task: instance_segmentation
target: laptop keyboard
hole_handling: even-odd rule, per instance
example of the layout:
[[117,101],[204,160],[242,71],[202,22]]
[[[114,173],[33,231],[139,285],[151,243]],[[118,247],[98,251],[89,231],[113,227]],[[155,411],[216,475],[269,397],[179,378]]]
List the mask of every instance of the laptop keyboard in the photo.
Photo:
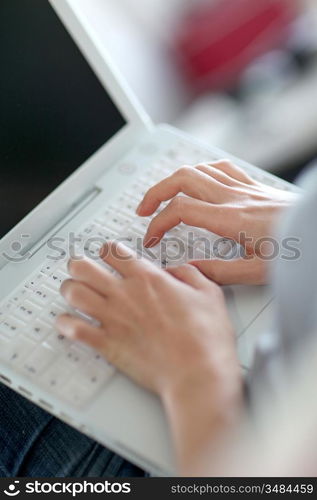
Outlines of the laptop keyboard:
[[[70,254],[77,257],[85,255],[98,261],[101,244],[113,239],[119,240],[136,251],[138,255],[150,260],[160,267],[167,267],[171,265],[180,265],[190,259],[200,259],[212,256],[213,243],[217,241],[217,251],[223,256],[233,251],[232,242],[222,239],[206,231],[181,225],[169,232],[155,249],[144,250],[142,240],[151,218],[138,218],[135,213],[136,207],[149,187],[168,175],[184,161],[195,163],[201,160],[201,152],[186,148],[181,143],[181,147],[169,150],[163,158],[142,174],[108,206],[79,229],[71,252],[65,248],[64,258],[57,261],[50,257],[0,305],[0,361],[21,374],[24,378],[34,382],[44,390],[73,407],[84,407],[112,378],[117,370],[91,348],[79,343],[75,343],[61,335],[54,328],[54,323],[58,315],[67,312],[80,315],[78,311],[71,310],[60,295],[59,290],[63,281],[68,278],[67,263]],[[278,181],[260,173],[258,180],[277,186]]]

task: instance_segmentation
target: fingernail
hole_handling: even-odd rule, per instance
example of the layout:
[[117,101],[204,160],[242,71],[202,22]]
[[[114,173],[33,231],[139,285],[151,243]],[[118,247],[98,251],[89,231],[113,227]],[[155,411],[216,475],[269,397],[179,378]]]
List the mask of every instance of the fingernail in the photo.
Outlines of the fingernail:
[[144,247],[147,247],[149,243],[150,243],[148,234],[147,233],[144,237],[143,242]]
[[55,321],[55,328],[58,330],[59,334],[64,336],[64,337],[72,339],[74,336],[73,330],[69,328],[69,327],[66,323],[65,325],[64,318],[66,317],[70,318],[71,316],[68,314],[63,314],[65,315],[58,316]]

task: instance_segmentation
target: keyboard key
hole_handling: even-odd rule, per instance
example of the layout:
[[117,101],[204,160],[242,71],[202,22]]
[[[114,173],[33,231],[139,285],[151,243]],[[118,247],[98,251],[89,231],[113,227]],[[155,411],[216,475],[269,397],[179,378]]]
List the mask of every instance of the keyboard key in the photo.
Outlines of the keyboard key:
[[63,389],[69,380],[71,375],[74,370],[74,367],[58,357],[53,363],[44,373],[41,378],[41,384],[49,389],[54,393],[58,392]]
[[109,212],[108,216],[105,222],[107,227],[119,234],[121,234],[127,226],[131,225],[133,218],[127,216],[119,215],[114,212]]
[[123,195],[118,198],[117,203],[117,208],[115,208],[115,206],[108,207],[113,211],[118,210],[122,213],[128,215],[135,215],[135,211],[136,211],[138,204],[137,200],[129,196],[125,196]]
[[76,342],[76,349],[77,349],[89,355],[89,358],[94,356],[95,354],[95,350],[86,344],[80,342]]
[[119,233],[109,228],[108,228],[104,225],[98,225],[98,230],[93,236],[92,241],[102,242],[103,243],[104,241],[109,239],[109,237],[111,237],[115,238],[119,236]]
[[51,303],[54,299],[56,295],[53,291],[44,285],[40,285],[38,288],[34,289],[31,300],[37,304],[38,305],[44,307]]
[[38,273],[37,273],[32,277],[25,283],[25,287],[32,290],[36,287],[38,287],[41,282],[45,277],[45,275],[40,272]]
[[93,223],[91,224],[90,224],[80,231],[79,237],[80,237],[86,238],[98,232],[98,230],[100,226]]
[[145,235],[146,232],[151,221],[151,218],[140,218],[134,222],[131,228],[131,231],[139,235]]
[[16,308],[16,304],[10,301],[6,301],[8,302],[3,303],[0,308],[0,321],[6,318],[8,314],[12,313],[15,309]]
[[41,344],[35,349],[31,355],[27,358],[23,364],[22,369],[23,373],[33,377],[40,375],[54,360],[58,355],[58,353],[45,344]]
[[84,366],[71,380],[65,387],[63,391],[63,395],[67,402],[73,405],[81,406],[88,402],[106,383],[112,379],[115,369],[106,363],[104,360],[100,361],[95,360]]
[[67,383],[66,382],[66,386],[62,387],[61,393],[61,397],[68,403],[73,406],[79,407],[85,405],[94,395],[89,387],[82,381],[82,377],[77,373],[76,376],[72,378],[72,380]]
[[66,350],[64,354],[64,358],[69,364],[77,366],[82,364],[88,361],[89,357],[89,355],[86,351],[74,344],[73,344]]
[[109,216],[109,209],[107,209],[107,210],[100,213],[96,215],[95,220],[96,224],[97,223],[102,229],[106,223],[107,220]]
[[86,384],[91,387],[91,391],[103,385],[116,371],[114,367],[107,363],[103,358],[99,360],[92,360],[82,368],[80,372],[82,376],[82,378],[86,380]]
[[55,324],[55,322],[58,316],[65,313],[65,310],[58,304],[55,303],[51,304],[47,310],[43,312],[41,317],[44,321],[49,323],[51,324]]
[[7,357],[7,362],[11,365],[13,365],[17,367],[21,366],[25,359],[36,347],[36,343],[31,341],[31,340],[22,335],[17,336],[7,347],[6,353]]
[[12,338],[17,336],[17,334],[22,333],[26,328],[26,324],[23,322],[12,316],[8,316],[5,320],[4,319],[0,325],[0,332],[5,336],[9,338]]
[[151,184],[150,185],[147,181],[145,184],[139,181],[140,182],[135,182],[131,187],[129,191],[129,195],[131,193],[135,197],[141,201],[142,198],[144,197],[148,190]]
[[63,281],[64,281],[69,278],[69,275],[64,272],[60,270],[55,270],[45,281],[45,285],[53,289],[54,290],[59,290]]
[[53,330],[49,336],[45,339],[45,344],[55,350],[61,350],[65,349],[70,346],[71,342],[71,341],[61,334],[60,334],[56,331]]
[[101,239],[98,245],[98,243],[88,242],[84,247],[84,253],[85,257],[89,258],[93,260],[94,260],[98,259],[100,255],[100,251],[104,243],[101,242]]
[[35,319],[41,312],[41,310],[39,307],[29,300],[26,300],[15,310],[14,315],[21,319],[25,321],[31,321]]
[[159,165],[158,167],[146,170],[143,175],[143,178],[147,186],[148,182],[149,183],[151,188],[151,186],[153,186],[160,181],[167,177],[172,173],[170,169],[166,169]]
[[69,275],[68,268],[68,260],[70,259],[64,259],[59,262],[59,267],[58,265],[59,270],[63,272],[64,274],[68,276]]
[[55,295],[55,297],[54,304],[63,309],[63,311],[67,312],[68,311],[72,309],[60,293],[59,293]]
[[32,339],[36,341],[41,342],[53,331],[52,325],[50,325],[44,322],[39,319],[37,319],[33,325],[29,327],[26,331],[26,335]]
[[14,293],[10,298],[10,302],[11,302],[16,305],[21,304],[26,298],[30,296],[31,292],[30,290],[24,287],[23,288]]
[[10,339],[9,338],[5,336],[0,332],[0,360],[3,361],[7,361],[8,357],[8,351],[10,343]]
[[94,350],[92,352],[92,357],[91,362],[100,367],[103,369],[103,367],[114,369],[114,367],[107,361],[105,357],[104,357],[98,352]]
[[49,276],[54,270],[57,266],[58,264],[56,261],[50,260],[46,262],[45,262],[41,268],[40,271],[44,276]]
[[135,250],[138,245],[138,235],[136,235],[134,231],[128,230],[125,234],[121,236],[120,240],[124,245],[133,250]]

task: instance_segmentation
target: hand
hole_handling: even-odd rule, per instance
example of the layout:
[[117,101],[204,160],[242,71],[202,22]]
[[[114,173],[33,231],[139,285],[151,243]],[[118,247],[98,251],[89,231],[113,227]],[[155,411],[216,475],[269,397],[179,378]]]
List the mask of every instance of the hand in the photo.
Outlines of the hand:
[[[266,282],[266,260],[261,258],[265,249],[262,238],[271,238],[276,220],[281,211],[295,202],[297,195],[267,186],[255,181],[240,168],[225,160],[209,164],[201,164],[194,167],[183,167],[150,189],[139,206],[137,212],[141,216],[150,216],[157,210],[163,201],[172,200],[151,222],[143,243],[149,247],[157,244],[165,233],[182,222],[189,225],[206,229],[223,237],[230,238],[243,245],[248,258],[229,261],[217,259],[190,262],[206,276],[220,284],[262,284]],[[181,192],[188,196],[178,196]]]
[[[84,321],[68,315],[60,316],[56,325],[59,331],[66,336],[85,343],[98,350],[107,360],[132,379],[160,396],[165,409],[171,430],[180,473],[186,475],[200,471],[208,453],[208,465],[219,455],[218,451],[235,432],[239,421],[242,402],[242,386],[241,375],[236,353],[233,329],[228,316],[222,291],[218,286],[205,278],[198,270],[191,266],[184,266],[166,271],[158,269],[148,261],[140,261],[128,248],[114,243],[105,247],[103,254],[104,261],[121,274],[121,278],[116,277],[106,269],[89,260],[71,261],[68,269],[73,279],[63,283],[61,291],[66,300],[75,308],[98,320],[100,327],[90,326]],[[213,457],[209,452],[213,449]]]
[[61,290],[62,294],[71,306],[98,320],[100,327],[90,325],[78,318],[66,315],[58,318],[57,329],[66,336],[88,344],[99,351],[109,362],[138,383],[162,397],[173,387],[191,379],[196,374],[207,371],[217,386],[221,378],[228,380],[237,375],[238,369],[233,329],[228,316],[222,291],[217,285],[209,281],[194,267],[188,266],[172,269],[168,272],[158,269],[148,261],[139,260],[132,252],[122,245],[113,244],[105,246],[104,261],[121,274],[122,278],[114,276],[105,268],[90,260],[70,261],[69,269],[72,279],[63,283]]

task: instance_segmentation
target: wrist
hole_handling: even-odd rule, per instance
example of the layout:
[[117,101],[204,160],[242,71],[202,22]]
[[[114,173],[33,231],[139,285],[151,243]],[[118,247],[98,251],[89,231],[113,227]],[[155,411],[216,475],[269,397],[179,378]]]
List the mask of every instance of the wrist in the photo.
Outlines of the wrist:
[[227,413],[232,407],[236,407],[241,404],[242,398],[242,375],[238,366],[228,370],[221,367],[210,366],[210,365],[187,369],[186,375],[180,376],[175,378],[164,386],[160,392],[160,396],[167,414],[179,409],[188,407],[194,404],[207,407],[209,411],[223,413]]
[[[202,457],[208,456],[208,464],[211,468],[219,462],[219,451],[226,449],[227,445],[235,436],[239,427],[242,411],[242,378],[240,374],[227,377],[223,374],[225,370],[216,371],[207,367],[201,367],[186,378],[180,378],[167,386],[161,395],[169,424],[175,449],[178,466],[181,474],[188,475],[199,473],[203,470],[200,465],[205,461]],[[212,449],[212,459],[209,455]],[[215,464],[210,463],[214,458]]]

